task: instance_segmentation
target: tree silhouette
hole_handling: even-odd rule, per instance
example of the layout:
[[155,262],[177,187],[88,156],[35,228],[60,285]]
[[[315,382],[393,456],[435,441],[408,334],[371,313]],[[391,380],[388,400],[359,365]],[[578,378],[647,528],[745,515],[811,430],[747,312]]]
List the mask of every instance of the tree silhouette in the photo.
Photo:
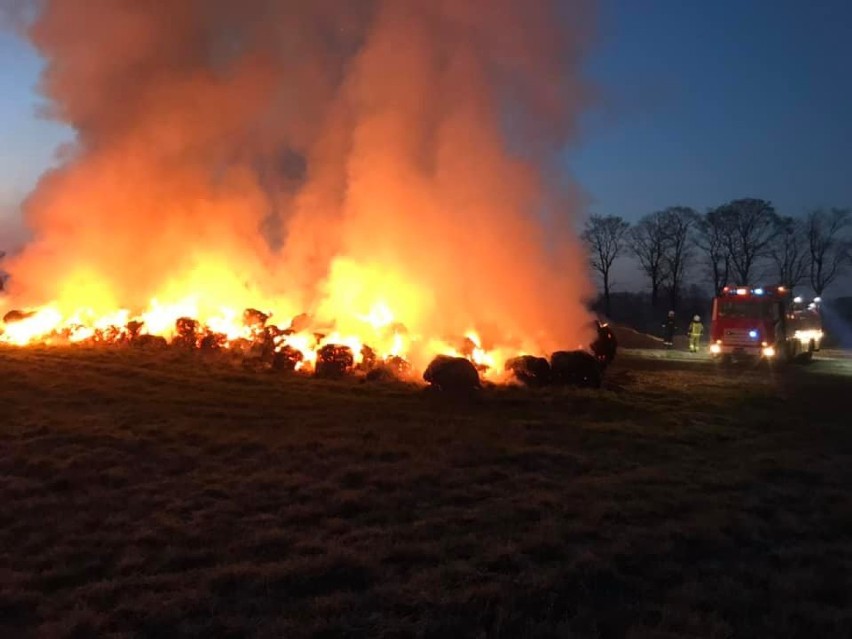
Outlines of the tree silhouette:
[[810,283],[816,295],[821,296],[826,288],[834,282],[843,271],[850,261],[850,241],[848,233],[852,220],[849,209],[832,208],[829,212],[819,209],[811,212],[805,221],[809,258],[809,269]]
[[605,216],[593,215],[587,221],[581,237],[590,252],[591,267],[601,276],[604,293],[605,311],[608,316],[611,312],[610,296],[611,282],[610,275],[612,266],[617,257],[623,252],[629,225],[623,218],[616,216]]
[[805,226],[802,221],[791,217],[781,217],[778,223],[778,232],[769,249],[769,256],[774,266],[774,275],[778,283],[790,289],[794,288],[807,278],[809,271],[809,253]]
[[628,242],[631,251],[638,261],[642,270],[649,277],[651,288],[651,303],[654,308],[658,307],[659,293],[665,279],[666,230],[664,213],[660,211],[646,215],[639,220],[629,231]]
[[737,280],[736,284],[750,284],[759,261],[769,255],[769,249],[779,231],[778,216],[770,202],[759,199],[747,198],[733,201],[717,209],[722,219],[722,229],[733,273]]
[[688,207],[680,206],[666,208],[662,213],[665,237],[664,252],[665,275],[671,309],[676,309],[694,244],[693,235],[699,217],[694,210]]
[[696,245],[704,251],[712,280],[714,293],[718,293],[729,282],[731,267],[731,261],[727,239],[728,231],[726,227],[728,221],[717,208],[707,212],[703,217],[698,220],[697,226]]

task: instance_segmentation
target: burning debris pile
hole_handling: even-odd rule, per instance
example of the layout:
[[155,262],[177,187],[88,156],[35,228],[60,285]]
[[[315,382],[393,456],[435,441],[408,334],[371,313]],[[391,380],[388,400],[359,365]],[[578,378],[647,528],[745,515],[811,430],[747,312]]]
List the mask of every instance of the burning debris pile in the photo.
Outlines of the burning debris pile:
[[[169,347],[187,351],[232,353],[253,369],[281,372],[299,372],[336,380],[358,373],[368,380],[414,379],[416,370],[406,358],[406,335],[404,327],[392,323],[392,348],[386,352],[379,351],[355,338],[320,331],[307,314],[298,315],[283,328],[271,322],[271,315],[250,307],[237,319],[230,313],[231,321],[221,318],[205,323],[188,316],[177,317],[173,326],[159,334],[149,332],[146,315],[130,319],[127,312],[117,314],[126,321],[123,325],[102,320],[86,324],[77,317],[58,323],[56,314],[49,311],[11,311],[5,314],[0,332],[0,343],[21,346],[36,344],[49,345],[121,346],[161,350]],[[470,331],[455,349],[445,343],[432,344],[433,348],[444,348],[425,368],[423,379],[436,389],[449,392],[468,392],[481,388],[483,380],[518,383],[530,387],[557,385],[600,387],[604,370],[615,355],[615,338],[610,329],[597,323],[598,336],[589,350],[557,351],[549,359],[530,355],[503,358],[500,351],[490,352],[483,348],[478,335]],[[162,325],[159,319],[151,323]]]
[[599,388],[602,384],[604,372],[616,356],[617,341],[614,333],[608,325],[595,321],[597,336],[590,345],[589,350],[557,351],[550,356],[550,360],[540,357],[526,355],[513,358],[507,361],[505,365],[506,370],[511,372],[515,379],[525,386],[538,388],[550,385],[569,385],[582,387]]
[[[110,345],[155,349],[170,348],[207,352],[228,351],[259,367],[277,371],[314,373],[317,377],[340,378],[356,372],[365,374],[371,379],[407,378],[412,375],[413,369],[404,352],[408,336],[402,326],[391,323],[387,328],[392,335],[384,340],[389,346],[387,351],[379,352],[355,337],[346,337],[335,331],[324,330],[305,314],[296,316],[283,328],[271,322],[271,314],[250,308],[245,310],[238,319],[232,312],[204,323],[189,316],[179,316],[170,327],[152,332],[148,325],[163,327],[162,319],[153,314],[131,318],[125,311],[116,315],[124,324],[108,318],[87,322],[78,316],[61,322],[58,314],[49,309],[34,311],[13,310],[6,313],[0,331],[0,343],[17,346],[40,345]],[[478,335],[472,333],[462,339],[458,351],[446,346],[449,352],[462,353],[477,375],[488,372],[493,366],[495,358],[480,347]]]
[[0,308],[8,312],[0,341],[14,345],[78,343],[225,352],[271,370],[315,373],[330,378],[356,374],[375,379],[414,375],[440,355],[457,359],[443,364],[467,380],[508,378],[505,361],[522,353],[546,353],[590,341],[585,300],[593,293],[572,221],[578,190],[564,171],[564,156],[589,95],[581,62],[591,29],[591,2],[493,0],[436,3],[432,0],[177,2],[144,3],[137,0],[22,0],[28,21],[20,30],[46,63],[39,87],[44,112],[75,132],[23,205],[31,241],[3,264],[10,277]]

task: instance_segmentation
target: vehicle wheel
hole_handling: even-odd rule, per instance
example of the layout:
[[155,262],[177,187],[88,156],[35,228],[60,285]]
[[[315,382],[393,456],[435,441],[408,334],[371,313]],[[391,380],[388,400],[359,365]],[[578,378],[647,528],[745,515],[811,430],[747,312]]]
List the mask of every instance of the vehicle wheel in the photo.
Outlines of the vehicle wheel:
[[784,358],[786,362],[794,362],[797,355],[798,350],[795,341],[789,341],[786,346],[784,350]]
[[803,352],[799,352],[796,358],[796,361],[803,364],[806,364],[812,361],[814,349],[814,342],[810,341],[808,345],[808,350]]

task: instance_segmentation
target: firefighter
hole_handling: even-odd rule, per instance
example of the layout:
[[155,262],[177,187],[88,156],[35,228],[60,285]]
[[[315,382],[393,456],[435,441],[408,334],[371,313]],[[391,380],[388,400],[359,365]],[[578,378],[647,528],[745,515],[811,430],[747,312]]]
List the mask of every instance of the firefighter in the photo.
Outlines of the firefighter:
[[591,343],[590,347],[603,370],[610,364],[616,355],[617,345],[617,340],[614,332],[607,324],[603,324],[596,319],[593,326],[597,334],[596,339]]
[[668,314],[666,321],[663,325],[664,331],[664,344],[667,349],[671,349],[673,346],[673,341],[675,330],[675,313],[672,309]]
[[689,342],[689,351],[693,353],[698,352],[700,340],[703,332],[703,324],[701,323],[699,315],[695,315],[689,326],[688,332]]

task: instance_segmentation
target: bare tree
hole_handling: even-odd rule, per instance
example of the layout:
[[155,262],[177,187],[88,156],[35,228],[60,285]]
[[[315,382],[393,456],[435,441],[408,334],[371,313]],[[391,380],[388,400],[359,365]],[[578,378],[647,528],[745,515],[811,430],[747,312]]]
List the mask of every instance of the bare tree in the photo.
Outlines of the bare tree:
[[611,312],[610,297],[611,280],[610,275],[613,263],[623,251],[629,224],[622,218],[618,216],[605,216],[593,215],[587,221],[581,237],[590,252],[591,267],[601,276],[604,295],[605,311],[608,316]]
[[727,227],[728,221],[717,208],[709,211],[697,221],[697,232],[695,240],[698,248],[704,251],[712,280],[714,293],[718,293],[729,282],[731,267],[731,261],[727,239],[729,233]]
[[630,249],[639,262],[641,268],[648,277],[651,285],[651,303],[654,308],[658,307],[659,293],[665,278],[666,226],[663,212],[655,212],[643,217],[630,229],[628,241]]
[[832,208],[829,212],[819,209],[811,212],[805,221],[809,259],[809,273],[811,285],[816,295],[821,296],[826,288],[836,280],[850,260],[850,242],[848,231],[852,222],[852,216],[849,209]]
[[771,203],[764,200],[748,198],[733,201],[717,209],[724,220],[725,239],[733,273],[737,278],[737,284],[749,284],[759,261],[768,256],[770,247],[778,232],[778,217]]
[[698,218],[697,214],[692,208],[681,206],[666,208],[662,213],[665,232],[665,243],[664,260],[666,276],[666,285],[669,295],[670,306],[672,310],[676,309],[694,243],[693,237]]
[[807,278],[809,271],[809,254],[805,229],[805,225],[801,221],[791,217],[783,217],[778,219],[778,232],[769,249],[769,256],[774,266],[774,275],[778,283],[790,289],[794,288]]

